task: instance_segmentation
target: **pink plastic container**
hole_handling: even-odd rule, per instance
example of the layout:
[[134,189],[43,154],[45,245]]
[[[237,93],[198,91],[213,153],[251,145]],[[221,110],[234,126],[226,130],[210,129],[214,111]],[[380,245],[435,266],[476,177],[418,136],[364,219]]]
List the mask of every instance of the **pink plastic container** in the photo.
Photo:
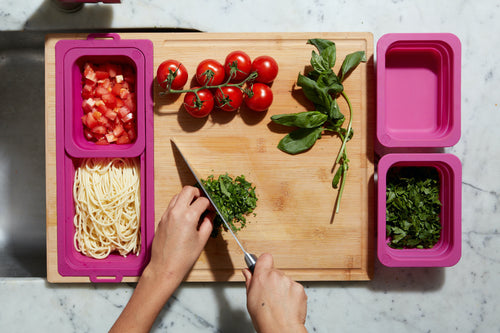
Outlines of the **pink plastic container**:
[[[145,100],[146,96],[145,71],[145,55],[141,50],[141,41],[122,41],[117,34],[109,35],[113,39],[95,39],[95,35],[90,35],[88,40],[75,40],[58,42],[55,50],[61,54],[63,63],[63,80],[66,88],[64,92],[65,114],[65,149],[72,157],[138,157],[145,149]],[[96,64],[104,63],[110,61],[115,63],[131,65],[135,70],[136,76],[137,124],[137,137],[135,141],[129,144],[117,145],[119,144],[99,145],[84,138],[83,126],[81,118],[84,114],[82,106],[82,68],[87,61]]]
[[386,34],[377,42],[377,136],[379,143],[386,147],[443,147],[452,146],[458,142],[461,133],[460,112],[461,45],[459,39],[454,34],[436,33],[418,34]]
[[[389,154],[382,157],[378,164],[378,233],[377,237],[378,257],[381,263],[390,267],[446,267],[455,265],[460,259],[461,255],[461,164],[458,158],[450,154],[417,153],[413,154]],[[442,227],[440,241],[430,249],[394,249],[389,247],[386,235],[386,176],[391,167],[409,167],[433,167],[438,171],[440,178],[440,200],[442,204],[440,216]]]
[[[63,276],[86,276],[93,282],[119,282],[126,276],[139,276],[149,261],[151,245],[154,234],[154,136],[152,87],[154,78],[153,45],[150,40],[122,40],[115,34],[89,35],[88,40],[61,40],[56,45],[56,149],[57,183],[57,245],[58,271]],[[96,259],[88,257],[76,251],[73,242],[75,231],[73,220],[75,209],[73,197],[74,173],[83,158],[136,158],[141,162],[141,249],[139,255],[130,254],[126,257],[116,254],[111,254],[105,259]],[[86,61],[103,62],[108,60],[117,63],[125,63],[133,65],[136,71],[137,115],[137,140],[131,144],[100,146],[83,138],[83,126],[80,118],[83,113],[81,106],[81,64]]]

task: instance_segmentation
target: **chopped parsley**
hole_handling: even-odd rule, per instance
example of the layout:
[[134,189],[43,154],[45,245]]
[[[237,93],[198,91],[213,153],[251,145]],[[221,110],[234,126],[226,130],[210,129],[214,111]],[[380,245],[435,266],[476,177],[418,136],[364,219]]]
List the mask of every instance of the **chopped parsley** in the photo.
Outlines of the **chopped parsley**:
[[[252,213],[256,207],[257,199],[254,186],[246,180],[244,175],[239,176],[234,179],[227,174],[219,175],[217,179],[212,175],[208,176],[207,179],[201,179],[203,185],[222,214],[223,214],[231,228],[235,233],[245,227],[246,223],[246,216]],[[214,220],[214,225],[212,237],[216,237],[219,231],[224,227],[222,219],[217,215]]]
[[432,248],[440,239],[441,228],[440,217],[441,203],[439,199],[440,185],[439,175],[436,169],[432,167],[392,167],[387,174],[386,205],[386,235],[390,240],[389,246],[396,249],[409,248]]

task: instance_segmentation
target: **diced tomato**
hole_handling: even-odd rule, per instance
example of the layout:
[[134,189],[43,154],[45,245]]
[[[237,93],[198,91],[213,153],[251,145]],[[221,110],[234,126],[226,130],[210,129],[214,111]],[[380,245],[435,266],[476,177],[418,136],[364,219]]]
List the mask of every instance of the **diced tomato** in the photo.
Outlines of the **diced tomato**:
[[128,89],[126,89],[122,88],[120,91],[119,95],[122,100],[127,99],[129,95],[130,94]]
[[116,108],[120,108],[120,107],[124,106],[124,102],[118,97],[116,99]]
[[93,132],[92,134],[89,130],[85,129],[84,130],[84,135],[87,140],[92,141],[94,138]]
[[131,121],[135,118],[133,113],[131,112],[129,113],[121,119],[124,123],[130,122]]
[[98,125],[97,121],[93,115],[93,112],[92,112],[83,116],[82,119],[83,123],[90,129],[92,130],[94,128]]
[[117,137],[112,133],[109,133],[105,135],[106,139],[109,143],[117,141]]
[[127,133],[129,137],[130,141],[134,141],[135,140],[137,136],[135,130],[136,129],[131,129],[127,131]]
[[112,93],[117,96],[121,95],[120,94],[120,90],[122,89],[122,84],[118,83],[117,83],[113,86],[112,91]]
[[130,109],[126,106],[123,106],[118,109],[118,114],[120,118],[124,118],[126,116],[131,113]]
[[95,82],[97,81],[97,77],[94,70],[93,69],[91,64],[86,63],[84,67],[84,71],[83,75],[85,79]]
[[112,124],[108,118],[104,116],[103,116],[99,118],[98,123],[98,124],[103,126],[107,128],[112,128]]
[[119,136],[116,142],[118,144],[126,144],[130,143],[130,138],[129,138],[127,133],[123,133],[120,137]]
[[94,90],[93,86],[89,84],[85,84],[83,87],[82,92],[82,97],[83,99],[87,99],[93,97]]
[[108,145],[109,143],[105,137],[104,136],[102,137],[96,141],[96,144],[103,145]]
[[84,126],[84,136],[87,140],[96,142],[96,144],[107,144],[111,143],[124,144],[132,142],[137,138],[136,127],[136,111],[137,107],[136,103],[135,86],[135,70],[132,66],[119,64],[107,63],[99,65],[90,63],[86,63],[83,68],[82,83],[82,110],[85,112],[81,119]]
[[135,93],[129,93],[126,99],[123,100],[125,106],[126,106],[133,112],[137,111],[136,110],[136,104]]
[[98,80],[102,80],[108,78],[110,76],[109,73],[109,72],[101,70],[96,70],[95,73]]
[[91,112],[92,110],[92,109],[96,103],[92,98],[86,98],[88,99],[84,99],[82,103],[82,107],[85,113]]
[[108,109],[104,114],[105,117],[112,121],[114,121],[117,117],[117,112],[113,111],[115,110]]
[[113,94],[107,93],[103,95],[102,94],[102,99],[106,106],[110,108],[114,108],[116,105],[116,98]]
[[107,63],[105,66],[109,74],[109,76],[113,78],[116,77],[117,74],[121,74],[121,69],[119,65],[110,63]]
[[90,130],[93,132],[93,133],[105,135],[107,132],[105,127],[101,125],[97,126],[96,126]]
[[99,97],[103,97],[102,96],[109,93],[109,90],[106,88],[102,86],[97,86],[97,88],[95,90],[95,96]]
[[105,88],[110,92],[112,88],[112,83],[110,79],[108,78],[106,78],[106,79],[98,81],[98,86],[101,86]]
[[124,129],[122,125],[120,124],[119,124],[115,126],[113,130],[113,134],[117,137],[121,136],[124,132]]

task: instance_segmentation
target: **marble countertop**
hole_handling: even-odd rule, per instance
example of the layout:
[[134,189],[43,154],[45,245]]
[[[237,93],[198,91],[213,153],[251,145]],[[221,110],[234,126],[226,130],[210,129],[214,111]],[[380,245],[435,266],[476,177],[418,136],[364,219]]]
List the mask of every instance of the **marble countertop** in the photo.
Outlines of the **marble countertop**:
[[[498,90],[500,86],[500,39],[495,32],[500,31],[500,4],[494,0],[481,1],[431,0],[306,1],[290,0],[186,0],[180,1],[148,0],[136,1],[122,0],[122,4],[108,5],[87,5],[78,12],[70,14],[58,12],[50,1],[25,0],[21,6],[19,1],[0,0],[0,30],[26,30],[132,28],[185,28],[211,32],[296,31],[371,31],[376,42],[383,34],[393,32],[452,32],[462,41],[462,136],[458,145],[445,150],[458,156],[463,163],[462,258],[456,266],[448,268],[386,268],[376,261],[373,281],[366,282],[304,283],[308,297],[307,329],[312,332],[500,332],[500,236],[499,232],[500,176],[498,169],[500,162],[500,102]],[[123,308],[133,291],[134,284],[107,285],[52,285],[42,278],[0,278],[0,325],[3,331],[27,331],[100,332],[108,330]],[[183,284],[162,310],[153,331],[186,332],[253,332],[245,304],[245,287],[240,283]]]

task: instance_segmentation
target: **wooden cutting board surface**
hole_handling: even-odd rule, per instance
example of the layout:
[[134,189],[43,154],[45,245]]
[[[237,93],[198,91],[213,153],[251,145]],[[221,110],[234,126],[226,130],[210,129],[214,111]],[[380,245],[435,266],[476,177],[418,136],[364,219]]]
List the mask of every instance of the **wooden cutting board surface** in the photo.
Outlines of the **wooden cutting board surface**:
[[[374,192],[373,175],[374,91],[373,38],[370,33],[188,33],[163,33],[137,34],[120,34],[122,39],[149,39],[153,42],[155,70],[165,59],[177,59],[185,65],[191,78],[199,62],[210,57],[223,63],[227,54],[234,50],[244,50],[252,59],[260,55],[270,55],[276,59],[281,70],[272,86],[275,101],[267,112],[259,113],[243,108],[233,114],[217,110],[205,119],[194,119],[182,109],[183,96],[159,96],[161,88],[154,82],[155,117],[154,122],[155,222],[159,221],[171,198],[185,185],[194,183],[194,179],[180,157],[172,149],[170,138],[174,138],[192,164],[203,177],[228,173],[233,176],[243,175],[256,186],[258,206],[246,227],[237,234],[247,251],[259,255],[265,252],[273,254],[276,266],[295,279],[303,281],[324,280],[366,280],[371,278],[375,251],[374,244]],[[344,82],[344,88],[351,101],[354,111],[353,124],[354,138],[346,145],[350,166],[339,214],[334,213],[337,191],[331,187],[333,163],[341,144],[337,136],[325,135],[306,153],[293,156],[283,153],[275,147],[288,129],[270,122],[270,115],[313,110],[312,106],[304,97],[300,88],[295,85],[298,73],[308,69],[313,46],[305,44],[309,38],[323,38],[335,41],[337,48],[337,71],[346,54],[360,50],[366,51],[368,62],[359,66]],[[54,45],[60,38],[86,38],[81,35],[49,35],[46,44],[46,144],[48,277],[57,282],[87,282],[89,278],[61,277],[57,272],[57,233],[55,165],[55,104]],[[242,253],[229,233],[225,232],[210,241],[186,281],[242,281],[241,271],[245,266]],[[347,104],[339,98],[340,109],[348,116]],[[123,281],[135,281],[136,277],[127,277]]]

